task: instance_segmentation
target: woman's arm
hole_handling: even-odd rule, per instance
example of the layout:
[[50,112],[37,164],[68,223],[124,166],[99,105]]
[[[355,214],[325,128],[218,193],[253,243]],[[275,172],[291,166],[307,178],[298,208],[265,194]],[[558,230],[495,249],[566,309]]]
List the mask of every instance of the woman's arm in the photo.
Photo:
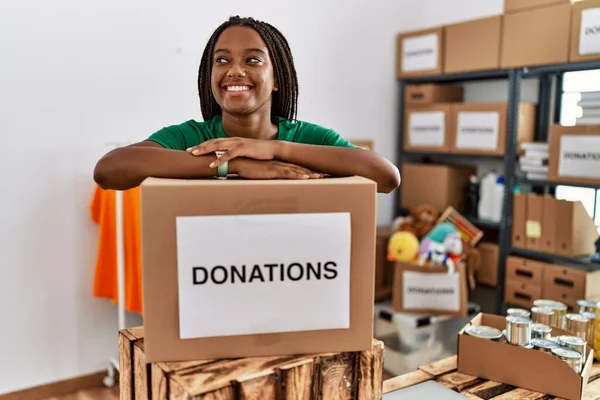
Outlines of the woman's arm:
[[112,150],[99,160],[94,169],[94,180],[102,189],[126,190],[137,186],[148,177],[175,178],[185,179],[190,178],[212,177],[216,172],[215,168],[210,168],[209,164],[216,159],[215,155],[206,155],[199,157],[194,157],[184,151],[167,149],[157,143],[150,141],[142,141],[142,142]]
[[335,176],[349,176],[356,175],[368,178],[378,183],[378,192],[389,193],[396,189],[400,184],[400,174],[396,166],[382,156],[368,150],[352,148],[331,146],[313,145],[282,141],[278,141],[274,156],[278,159],[303,166],[312,170]]

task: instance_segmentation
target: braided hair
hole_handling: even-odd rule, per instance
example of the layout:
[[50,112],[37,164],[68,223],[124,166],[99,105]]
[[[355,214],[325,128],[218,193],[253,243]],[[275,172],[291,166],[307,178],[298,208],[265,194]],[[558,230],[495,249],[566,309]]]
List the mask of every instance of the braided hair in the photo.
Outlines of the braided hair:
[[211,89],[212,56],[217,39],[226,28],[233,26],[248,26],[254,29],[261,37],[265,43],[272,60],[275,77],[279,90],[272,93],[271,119],[280,118],[295,120],[297,113],[298,83],[296,72],[290,47],[286,39],[280,31],[268,23],[249,18],[242,18],[238,16],[233,16],[217,28],[209,39],[202,56],[198,74],[198,90],[202,115],[205,121],[221,113],[220,107],[213,96]]

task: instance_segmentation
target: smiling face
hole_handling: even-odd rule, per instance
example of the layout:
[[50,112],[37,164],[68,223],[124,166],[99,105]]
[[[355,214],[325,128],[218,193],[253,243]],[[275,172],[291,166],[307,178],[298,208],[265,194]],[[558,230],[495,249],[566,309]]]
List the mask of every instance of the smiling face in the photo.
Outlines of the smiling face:
[[246,115],[259,111],[270,113],[272,97],[272,92],[277,89],[275,85],[274,70],[266,44],[258,33],[250,27],[244,26],[233,26],[224,30],[216,41],[212,59],[211,87],[214,98],[221,108],[222,112],[234,115]]

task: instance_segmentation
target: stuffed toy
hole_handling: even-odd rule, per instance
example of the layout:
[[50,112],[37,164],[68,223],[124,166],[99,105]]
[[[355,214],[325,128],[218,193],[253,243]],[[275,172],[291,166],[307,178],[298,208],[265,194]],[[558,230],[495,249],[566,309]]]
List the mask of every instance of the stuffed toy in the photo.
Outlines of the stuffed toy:
[[451,223],[441,223],[434,227],[422,240],[419,250],[419,265],[423,265],[428,261],[433,265],[442,265],[447,267],[450,274],[454,273],[456,264],[461,261],[463,254],[463,242],[459,232]]
[[429,233],[435,224],[437,219],[439,218],[439,214],[433,206],[425,204],[411,208],[409,216],[402,216],[395,219],[392,225],[392,231],[405,231],[413,233],[419,240]]
[[389,238],[387,256],[388,261],[411,261],[416,260],[419,249],[419,241],[413,233],[408,231],[399,231],[392,234]]

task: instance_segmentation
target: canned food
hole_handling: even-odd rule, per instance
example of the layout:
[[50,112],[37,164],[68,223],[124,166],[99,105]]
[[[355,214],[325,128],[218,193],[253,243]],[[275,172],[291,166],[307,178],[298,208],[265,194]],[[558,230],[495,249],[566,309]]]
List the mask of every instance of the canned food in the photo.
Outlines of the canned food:
[[567,324],[567,331],[573,335],[580,337],[587,341],[588,331],[590,324],[590,320],[584,316],[580,314],[567,314],[566,318]]
[[534,338],[531,340],[531,344],[532,344],[534,349],[542,351],[549,354],[552,354],[551,350],[556,347],[560,347],[562,346],[555,341],[547,339]]
[[538,307],[536,306],[531,309],[532,318],[533,322],[543,324],[552,327],[556,326],[556,316],[554,310],[548,307]]
[[598,307],[595,312],[596,314],[595,327],[594,332],[594,342],[593,347],[595,355],[596,360],[600,360],[600,303],[598,303]]
[[554,300],[544,299],[538,299],[534,301],[533,304],[536,307],[546,307],[559,306],[563,303]]
[[577,374],[581,374],[583,367],[583,363],[582,354],[579,352],[570,348],[560,347],[556,347],[551,350],[552,354],[553,354],[564,362],[566,362]]
[[585,362],[586,355],[587,351],[587,343],[582,337],[574,336],[563,335],[558,337],[558,344],[563,347],[572,349],[577,351],[582,354],[582,361]]
[[531,319],[517,316],[510,316],[510,315],[506,317],[507,326],[506,329],[506,335],[508,343],[515,345],[522,346],[526,346],[530,345],[531,337]]
[[566,316],[568,308],[564,303],[556,302],[556,304],[548,307],[550,308],[554,311],[556,320],[555,323],[554,327],[557,327],[562,329],[566,329]]
[[495,341],[499,341],[502,337],[502,332],[498,329],[492,327],[486,326],[480,325],[482,326],[471,326],[466,329],[465,332],[467,335],[485,339],[489,339]]
[[588,328],[587,339],[588,345],[592,347],[594,346],[595,334],[596,316],[595,312],[582,312],[581,315],[589,319],[589,324]]
[[530,318],[531,313],[530,312],[530,311],[520,308],[509,308],[507,311],[507,315],[513,315],[528,318]]
[[598,307],[597,302],[589,300],[579,300],[577,301],[578,309],[578,313],[591,312],[595,312]]
[[552,330],[553,329],[549,326],[544,324],[536,323],[532,323],[531,326],[531,332],[532,338],[545,339],[550,339]]

